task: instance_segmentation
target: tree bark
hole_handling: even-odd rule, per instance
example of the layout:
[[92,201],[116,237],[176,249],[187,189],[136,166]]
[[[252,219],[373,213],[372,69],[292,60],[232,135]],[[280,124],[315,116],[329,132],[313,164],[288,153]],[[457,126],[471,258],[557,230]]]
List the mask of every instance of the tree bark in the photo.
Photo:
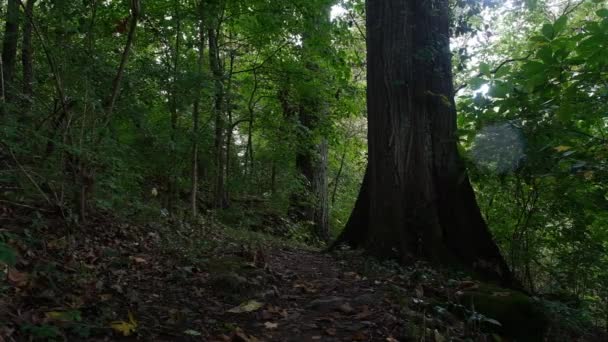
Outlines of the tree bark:
[[214,208],[224,208],[228,206],[228,202],[225,191],[225,163],[224,138],[223,140],[225,121],[223,116],[224,104],[224,75],[219,54],[218,39],[219,29],[213,28],[208,30],[210,68],[214,77],[215,88],[214,101],[215,131],[214,143],[215,157],[215,189]]
[[111,120],[116,102],[118,98],[119,92],[126,67],[131,51],[133,44],[140,14],[141,9],[139,0],[131,0],[131,13],[129,26],[129,30],[126,43],[122,54],[120,64],[113,82],[111,93],[104,107],[106,118],[104,126],[108,125]]
[[29,116],[33,100],[33,58],[32,35],[33,30],[32,23],[34,16],[34,7],[36,0],[28,0],[25,9],[25,13],[26,19],[23,24],[22,50],[22,57],[21,55],[22,62],[23,88],[22,90],[24,99],[23,104],[23,108],[25,116]]
[[342,154],[342,155],[339,168],[334,181],[332,194],[331,199],[332,206],[335,203],[337,192],[342,173],[346,159],[347,150],[345,148]]
[[203,76],[204,55],[205,47],[205,30],[203,6],[205,0],[200,0],[199,5],[200,16],[199,23],[199,43],[198,47],[199,51],[197,70],[197,76],[199,77],[197,91],[196,90],[193,106],[192,158],[191,181],[191,216],[195,219],[198,215],[198,181],[199,163],[198,159],[199,141],[200,107],[200,97],[203,84],[202,80]]
[[[236,125],[233,122],[233,108],[232,95],[234,65],[236,56],[235,50],[231,50],[229,54],[228,66],[227,82],[225,94],[226,101],[226,112],[228,119],[226,134],[225,149],[224,173],[223,178],[225,183],[230,179],[233,136],[234,129],[236,129]],[[224,185],[224,196],[227,200],[230,196],[228,187]],[[229,36],[229,41],[232,41],[232,33]]]
[[253,72],[254,86],[249,98],[248,105],[247,105],[249,116],[249,120],[247,135],[247,142],[245,150],[244,159],[244,172],[247,177],[249,175],[250,181],[253,174],[254,166],[253,143],[252,138],[254,121],[255,107],[259,99],[258,100],[254,100],[256,94],[258,89],[258,81],[257,72],[255,69]]
[[13,96],[13,91],[12,86],[16,60],[19,23],[19,0],[8,0],[2,52],[2,81],[0,85],[0,94],[1,92],[3,102],[9,103]]
[[323,241],[330,241],[329,230],[329,205],[328,168],[328,158],[329,146],[327,138],[323,137],[321,142],[317,147],[317,154],[318,158],[314,166],[312,185],[312,192],[316,203],[313,203],[313,221],[315,225],[315,233],[317,237]]
[[181,4],[179,0],[174,0],[175,36],[174,48],[173,52],[172,81],[170,89],[170,100],[169,104],[170,114],[170,123],[171,127],[170,138],[171,144],[170,148],[171,152],[170,162],[170,166],[167,170],[167,209],[172,213],[178,196],[177,180],[176,171],[173,167],[176,163],[177,142],[176,138],[179,115],[178,99],[180,90],[178,86],[179,82],[181,43],[182,27],[181,8]]
[[443,264],[458,264],[486,278],[499,281],[506,285],[516,285],[481,215],[463,163],[458,153],[456,134],[456,114],[453,92],[449,44],[449,16],[447,0],[418,1],[414,0],[367,0],[368,99],[368,137],[369,163],[361,191],[350,219],[338,241],[367,249],[371,254],[381,257],[397,258],[404,262],[422,258]]
[[[323,117],[327,116],[328,106],[321,90],[321,94],[317,93],[305,94],[301,100],[299,114],[300,123],[304,128],[301,138],[301,144],[296,155],[296,167],[303,179],[305,187],[304,191],[292,195],[292,211],[298,219],[313,222],[315,235],[323,241],[329,241],[329,203],[327,173],[328,149],[327,137],[322,136],[320,142],[316,143],[315,135],[318,131]],[[329,49],[331,44],[327,30],[330,19],[331,3],[327,2],[308,14],[309,31],[303,33],[303,53],[310,79],[319,80],[323,72],[316,61],[318,57],[324,50]]]

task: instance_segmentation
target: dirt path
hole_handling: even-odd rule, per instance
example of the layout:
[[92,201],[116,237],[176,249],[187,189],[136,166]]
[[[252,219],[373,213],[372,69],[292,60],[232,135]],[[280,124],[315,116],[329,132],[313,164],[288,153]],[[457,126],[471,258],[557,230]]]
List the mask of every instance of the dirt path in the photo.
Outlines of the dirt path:
[[185,227],[178,231],[173,226],[134,226],[101,220],[82,229],[77,238],[51,227],[36,234],[45,238],[31,245],[19,239],[11,243],[21,257],[8,271],[8,284],[0,289],[0,342],[32,340],[79,341],[225,341],[248,342],[271,341],[401,341],[420,340],[441,342],[483,336],[448,311],[455,292],[477,286],[473,281],[448,280],[432,269],[421,264],[405,268],[374,262],[355,252],[340,252],[335,255],[299,248],[290,242],[278,242],[267,236],[246,235],[241,230],[232,235],[226,230],[206,231]]
[[391,337],[389,324],[392,319],[381,313],[389,311],[390,305],[384,302],[384,295],[372,281],[357,274],[346,265],[340,265],[331,255],[297,250],[283,250],[271,252],[267,261],[269,271],[277,277],[278,296],[269,299],[267,305],[259,312],[249,313],[239,319],[243,324],[243,332],[261,340],[274,341],[351,341],[386,340]]

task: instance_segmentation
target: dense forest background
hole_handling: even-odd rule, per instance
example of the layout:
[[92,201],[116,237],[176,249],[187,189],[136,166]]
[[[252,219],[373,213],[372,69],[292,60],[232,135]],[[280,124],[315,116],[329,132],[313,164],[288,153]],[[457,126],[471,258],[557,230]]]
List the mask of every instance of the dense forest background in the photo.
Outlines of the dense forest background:
[[[2,2],[2,34],[0,132],[0,208],[6,211],[31,208],[34,224],[44,225],[44,216],[54,212],[74,231],[100,213],[109,213],[134,221],[217,222],[244,229],[263,230],[273,226],[296,241],[322,246],[338,235],[351,214],[367,164],[365,10],[362,0],[264,0],[78,1],[10,0]],[[482,213],[511,270],[531,294],[550,294],[562,300],[564,310],[577,310],[578,318],[608,329],[608,82],[608,8],[603,0],[525,0],[495,1],[451,0],[452,17],[451,45],[458,113],[460,155],[465,159]],[[0,261],[9,262],[13,254],[9,234],[0,229]]]

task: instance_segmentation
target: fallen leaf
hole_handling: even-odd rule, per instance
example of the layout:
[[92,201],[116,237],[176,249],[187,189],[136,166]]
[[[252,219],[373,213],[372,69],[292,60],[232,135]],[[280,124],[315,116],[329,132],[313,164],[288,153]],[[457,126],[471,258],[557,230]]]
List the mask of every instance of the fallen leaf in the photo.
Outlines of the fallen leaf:
[[443,338],[443,334],[442,336],[436,328],[434,331],[434,341],[437,342],[445,342],[446,340],[444,336]]
[[399,341],[391,336],[390,336],[386,338],[386,341],[389,342],[399,342]]
[[15,268],[9,267],[8,272],[8,280],[13,284],[18,287],[22,287],[26,285],[28,281],[29,277],[27,273],[17,271]]
[[460,283],[458,287],[458,290],[471,290],[479,288],[479,285],[476,283],[472,281],[464,281]]
[[129,336],[136,331],[137,327],[137,323],[134,318],[131,312],[130,313],[129,311],[128,316],[129,321],[128,322],[124,321],[116,321],[111,323],[111,328],[118,332],[122,333],[124,337],[125,336]]
[[274,329],[278,328],[278,323],[266,322],[265,321],[264,325],[266,329]]
[[255,337],[250,335],[245,334],[240,328],[236,328],[238,329],[232,334],[230,341],[233,342],[256,342],[260,341]]
[[351,339],[354,341],[362,341],[367,340],[367,336],[362,332],[356,332],[356,333],[352,335]]
[[345,272],[344,275],[345,277],[349,277],[354,278],[357,280],[359,280],[362,278],[355,272]]
[[133,260],[137,263],[147,263],[147,260],[141,257],[132,257],[132,261]]
[[316,293],[317,291],[314,287],[305,285],[306,284],[295,284],[293,287],[297,289],[300,289],[302,293]]
[[370,316],[372,313],[367,305],[365,305],[364,307],[363,305],[361,312],[360,312],[354,316],[355,319],[360,320],[364,319]]
[[270,310],[264,310],[261,314],[262,319],[267,320],[272,319],[273,315]]
[[106,301],[107,301],[111,300],[113,296],[111,295],[113,294],[101,294],[100,296],[100,300],[105,302]]
[[69,311],[51,311],[46,313],[45,315],[48,320],[64,322],[70,322],[79,321],[81,320],[81,316],[80,311],[76,310],[73,310]]
[[349,314],[353,313],[354,309],[352,307],[349,303],[345,303],[341,305],[340,305],[339,309],[341,312],[345,314]]
[[261,308],[264,304],[260,302],[254,300],[250,300],[241,304],[240,305],[229,310],[227,311],[230,313],[243,313],[255,311]]
[[194,330],[189,329],[184,331],[184,334],[192,336],[200,336],[203,335],[199,332],[195,330]]
[[328,328],[324,331],[328,334],[327,335],[331,336],[335,336],[336,334],[337,333],[335,328]]

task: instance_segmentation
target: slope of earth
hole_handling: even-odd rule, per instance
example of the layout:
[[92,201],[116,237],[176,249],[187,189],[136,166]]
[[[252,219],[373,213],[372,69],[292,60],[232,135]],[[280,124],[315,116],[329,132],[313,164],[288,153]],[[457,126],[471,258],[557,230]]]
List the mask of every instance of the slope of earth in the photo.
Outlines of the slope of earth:
[[[31,213],[5,212],[0,231],[1,241],[16,253],[14,262],[2,266],[0,288],[0,341],[135,341],[438,341],[472,341],[511,340],[499,337],[501,323],[460,304],[461,295],[479,288],[481,284],[462,277],[450,277],[422,264],[406,268],[370,260],[357,252],[343,250],[333,255],[261,234],[232,229],[211,222],[135,225],[117,222],[114,217],[99,215],[84,226],[69,229],[57,219],[41,219]],[[566,340],[572,340],[573,335],[563,335]],[[503,296],[503,292],[494,292],[493,296]]]

